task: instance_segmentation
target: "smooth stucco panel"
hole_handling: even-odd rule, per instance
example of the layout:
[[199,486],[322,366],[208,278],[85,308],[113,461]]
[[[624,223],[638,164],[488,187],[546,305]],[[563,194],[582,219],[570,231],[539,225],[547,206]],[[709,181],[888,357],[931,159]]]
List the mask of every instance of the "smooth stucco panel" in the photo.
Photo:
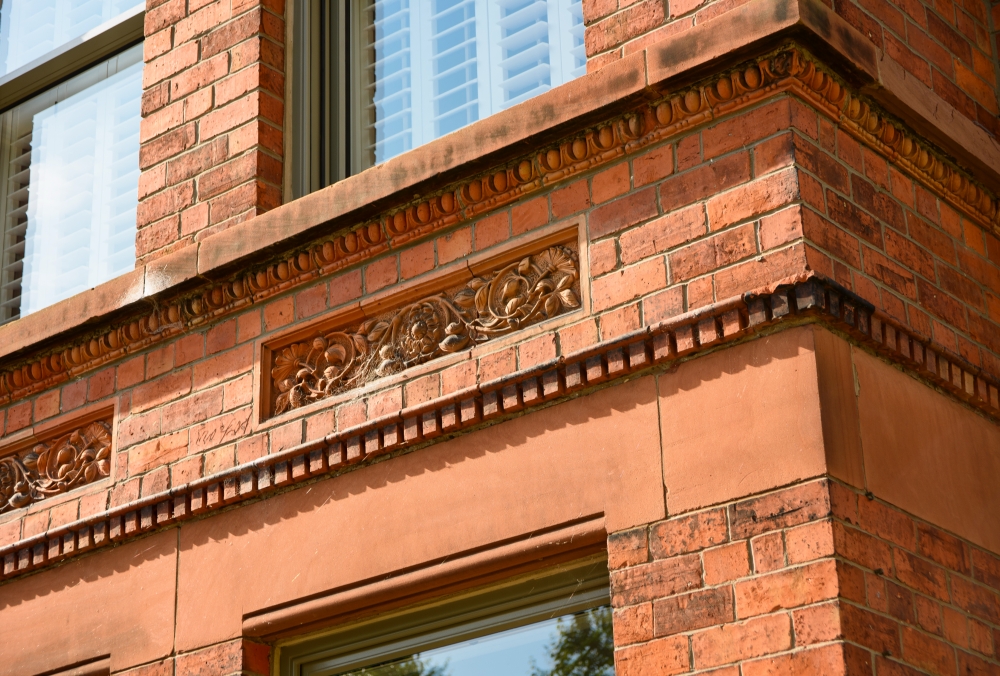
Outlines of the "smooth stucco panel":
[[782,332],[681,364],[676,370],[659,377],[659,387],[668,511],[673,514],[730,500],[825,473],[826,468],[812,327],[806,327]]
[[642,378],[438,444],[181,528],[177,646],[181,651],[238,635],[244,614],[327,591],[603,512],[609,532],[664,517],[654,379]]
[[169,655],[173,644],[177,548],[177,530],[170,530],[74,560],[61,567],[0,586],[0,643],[3,655],[0,674],[32,674],[43,673],[110,654],[112,672]]
[[854,360],[858,380],[861,433],[868,489],[877,496],[917,516],[996,552],[1000,552],[1000,427],[948,397],[855,347]]

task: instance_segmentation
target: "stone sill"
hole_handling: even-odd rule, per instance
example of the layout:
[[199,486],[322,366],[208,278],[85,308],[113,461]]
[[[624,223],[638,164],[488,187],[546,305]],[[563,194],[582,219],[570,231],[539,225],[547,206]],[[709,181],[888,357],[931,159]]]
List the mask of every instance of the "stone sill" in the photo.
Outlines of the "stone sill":
[[731,66],[755,52],[760,53],[794,37],[847,74],[866,93],[952,155],[990,189],[1000,189],[1000,144],[892,61],[882,57],[869,41],[819,0],[753,0],[747,4],[682,33],[667,38],[603,68],[328,187],[193,244],[47,308],[0,327],[0,359],[17,357],[114,319],[151,310],[162,297],[192,289],[209,280],[224,277],[254,258],[263,258],[319,235],[359,224],[379,211],[440,185],[501,163],[597,119],[610,108],[661,97],[667,86],[676,87]]

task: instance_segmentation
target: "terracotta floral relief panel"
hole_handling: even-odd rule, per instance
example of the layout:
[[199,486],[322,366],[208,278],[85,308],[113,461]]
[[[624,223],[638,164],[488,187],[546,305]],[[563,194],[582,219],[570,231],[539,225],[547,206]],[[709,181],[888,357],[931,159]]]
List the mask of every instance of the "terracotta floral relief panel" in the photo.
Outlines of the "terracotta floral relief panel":
[[388,376],[448,354],[459,352],[581,307],[580,266],[576,244],[558,244],[512,260],[497,260],[485,274],[473,275],[463,284],[425,295],[356,324],[331,330],[318,327],[305,338],[290,343],[271,345],[269,415],[277,415],[361,386],[380,377]]
[[60,426],[46,435],[17,442],[6,449],[0,448],[0,514],[17,509],[108,477],[111,469],[112,435],[113,414],[109,410],[96,418],[90,416],[86,419]]

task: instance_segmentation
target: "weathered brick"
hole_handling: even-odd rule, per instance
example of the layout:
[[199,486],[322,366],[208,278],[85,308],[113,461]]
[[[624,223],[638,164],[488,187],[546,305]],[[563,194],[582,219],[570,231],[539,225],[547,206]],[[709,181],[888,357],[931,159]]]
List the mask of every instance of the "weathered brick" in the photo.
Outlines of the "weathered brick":
[[733,538],[745,538],[772,530],[783,528],[826,517],[830,514],[830,502],[826,482],[813,482],[760,497],[739,502],[729,507],[731,534]]
[[655,560],[693,552],[729,541],[725,509],[717,509],[674,518],[655,524],[650,531],[650,550]]
[[685,555],[612,571],[611,576],[611,584],[612,606],[619,607],[640,603],[702,587],[700,558],[696,555]]
[[690,665],[687,637],[671,637],[652,641],[639,645],[626,647],[615,652],[615,672],[617,676],[651,676],[655,674],[669,675],[689,671]]
[[682,594],[659,600],[653,601],[653,620],[654,634],[658,637],[671,635],[728,623],[734,620],[733,590],[728,586]]
[[769,613],[782,608],[787,609],[808,605],[837,597],[838,587],[835,561],[827,560],[758,577],[736,583],[735,588],[736,609],[737,617],[744,618]]
[[788,614],[776,614],[738,623],[733,623],[702,631],[692,636],[692,649],[694,668],[701,669],[732,663],[786,650],[791,647],[791,623]]

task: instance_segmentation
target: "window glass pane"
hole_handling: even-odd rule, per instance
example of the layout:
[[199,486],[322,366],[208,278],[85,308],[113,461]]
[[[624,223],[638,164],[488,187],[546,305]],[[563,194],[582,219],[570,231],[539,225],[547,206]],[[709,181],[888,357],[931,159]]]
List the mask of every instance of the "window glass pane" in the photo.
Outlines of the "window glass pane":
[[362,0],[364,58],[362,156],[366,165],[378,163],[550,89],[586,72],[582,0]]
[[143,46],[139,45],[22,104],[6,115],[7,145],[6,218],[4,237],[3,284],[0,294],[5,319],[28,314],[135,268],[135,231],[139,169],[138,158]]
[[605,606],[458,643],[390,662],[344,673],[345,676],[614,676],[614,667],[611,609]]
[[0,75],[8,73],[98,26],[135,7],[144,4],[145,0],[2,0],[0,7]]

